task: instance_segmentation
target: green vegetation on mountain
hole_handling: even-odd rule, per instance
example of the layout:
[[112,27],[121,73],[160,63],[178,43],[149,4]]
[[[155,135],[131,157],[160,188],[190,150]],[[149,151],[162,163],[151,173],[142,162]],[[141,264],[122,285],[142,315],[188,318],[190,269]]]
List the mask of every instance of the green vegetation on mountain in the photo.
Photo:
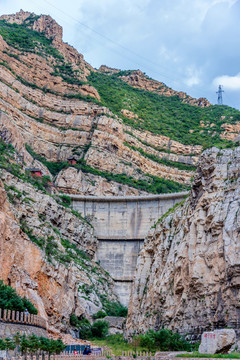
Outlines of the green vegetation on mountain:
[[54,57],[54,58],[63,59],[62,55],[61,55],[57,49],[52,46],[52,39],[48,39],[44,34],[30,29],[28,28],[29,24],[28,22],[18,25],[20,24],[13,23],[13,24],[9,23],[5,20],[0,20],[0,34],[7,43],[11,46],[19,50],[24,50],[22,51],[37,53],[42,56],[46,55],[50,55]]
[[83,172],[103,177],[109,181],[114,181],[123,184],[154,194],[177,192],[189,190],[189,186],[179,183],[175,181],[162,178],[148,174],[143,174],[145,178],[138,180],[131,176],[124,174],[116,174],[96,169],[88,165],[84,159],[79,159],[76,165],[70,165],[66,162],[49,162],[43,157],[37,154],[33,151],[29,145],[26,145],[26,148],[31,155],[36,159],[44,164],[53,175],[57,175],[60,170],[70,167],[74,167]]
[[4,284],[2,280],[0,280],[0,308],[3,309],[16,310],[14,311],[24,312],[27,308],[30,314],[37,314],[37,310],[31,302],[26,297],[22,297],[18,295],[15,289],[14,289],[10,286]]
[[154,154],[146,152],[141,148],[131,145],[126,142],[125,141],[124,145],[135,151],[137,151],[142,155],[145,157],[158,163],[160,163],[164,165],[174,167],[179,169],[180,170],[184,170],[193,171],[197,170],[195,166],[169,160],[165,157],[161,158]]
[[[110,75],[94,72],[88,77],[89,83],[97,89],[100,95],[102,103],[110,109],[115,114],[122,118],[125,124],[137,129],[167,136],[174,140],[178,141],[185,144],[200,145],[204,147],[214,146],[222,146],[231,142],[220,139],[221,125],[224,123],[234,123],[240,120],[240,111],[227,106],[213,106],[202,108],[182,103],[181,99],[177,96],[168,97],[132,87],[119,78],[117,74]],[[121,112],[122,109],[127,109],[138,115],[139,119],[130,119],[123,116]],[[211,127],[201,127],[200,121],[207,125],[208,122],[215,125]]]
[[[52,64],[55,70],[50,74],[54,76],[59,76],[66,82],[70,84],[80,86],[85,83],[77,77],[79,70],[72,70],[72,64],[65,62],[63,57],[59,51],[52,45],[53,39],[48,38],[42,33],[33,30],[29,28],[35,20],[39,17],[37,16],[30,15],[23,24],[9,23],[5,20],[0,20],[0,34],[7,43],[14,48],[21,51],[27,52],[31,52],[47,58],[49,56],[53,57],[56,63]],[[21,78],[17,79],[21,81],[26,85],[36,88],[40,88],[36,84],[30,83]],[[9,56],[14,57],[19,60],[19,56],[15,54],[8,53]],[[44,87],[43,92],[54,92]]]
[[[89,96],[84,96],[77,91],[66,91],[64,95],[56,92],[47,86],[41,87],[36,83],[30,82],[15,73],[10,69],[17,79],[27,86],[65,98],[77,99],[104,105],[123,120],[123,122],[133,128],[167,136],[171,139],[178,141],[184,144],[201,145],[205,148],[213,145],[222,147],[231,146],[232,142],[221,139],[220,135],[225,130],[220,127],[225,123],[234,123],[240,120],[240,111],[226,106],[213,106],[202,108],[183,103],[179,96],[168,97],[132,87],[122,80],[119,76],[132,74],[129,70],[110,75],[97,72],[92,72],[88,77],[88,83],[96,88],[101,98],[101,102]],[[72,90],[83,84],[81,77],[82,69],[73,67],[71,63],[65,62],[63,55],[53,46],[53,39],[47,38],[44,34],[30,28],[39,17],[32,14],[21,24],[9,23],[5,20],[0,20],[0,34],[9,45],[18,51],[10,50],[3,52],[21,62],[21,54],[29,52],[37,54],[45,58],[52,69],[51,75],[61,77],[64,82],[73,85]],[[120,184],[124,184],[154,194],[183,191],[189,189],[189,187],[174,181],[143,173],[139,169],[139,175],[137,179],[124,173],[118,174],[91,167],[86,162],[83,156],[74,167],[83,172],[103,177],[109,181],[114,181]],[[128,147],[155,162],[182,170],[195,171],[194,166],[168,160],[167,156],[161,158],[156,155],[141,148],[125,143]],[[8,163],[0,160],[0,167],[7,169],[13,174],[20,177],[26,181],[33,183],[44,191],[48,185],[50,179],[45,177],[37,181],[19,169],[17,164],[13,162]],[[32,156],[43,163],[49,170],[54,177],[62,170],[70,166],[67,162],[49,162],[44,157],[37,154],[26,144],[27,149]],[[128,118],[122,115],[122,109],[129,110],[138,116],[138,118]],[[0,58],[0,64],[9,68],[9,64]],[[168,152],[167,148],[155,150]],[[44,122],[44,119],[35,118],[35,120]],[[9,198],[14,195],[9,192]]]
[[[46,189],[48,188],[50,179],[49,176],[44,176],[40,178],[32,177],[29,172],[22,169],[21,165],[17,163],[16,158],[17,160],[17,154],[15,150],[11,144],[7,144],[2,140],[0,138],[0,179],[1,177],[1,169],[3,169],[25,182],[32,184],[36,188],[46,193]],[[20,193],[16,194],[16,192],[13,188],[7,187],[5,189],[7,192],[10,202],[14,203],[15,197],[19,197]],[[21,196],[26,196],[23,193]]]

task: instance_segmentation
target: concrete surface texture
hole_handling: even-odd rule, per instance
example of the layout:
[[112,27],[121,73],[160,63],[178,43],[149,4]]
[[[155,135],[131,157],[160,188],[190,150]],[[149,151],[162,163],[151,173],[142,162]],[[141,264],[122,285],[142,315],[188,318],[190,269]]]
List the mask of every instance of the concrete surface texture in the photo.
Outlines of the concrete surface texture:
[[150,229],[161,216],[177,203],[184,199],[188,192],[177,193],[145,196],[105,197],[74,195],[70,195],[73,208],[83,215],[94,227],[99,243],[95,256],[95,260],[100,262],[101,266],[112,276],[115,282],[115,290],[122,304],[128,305],[133,278],[136,268],[137,258],[145,237],[146,237]]
[[152,225],[170,208],[182,200],[189,193],[185,192],[177,193],[145,196],[107,197],[84,196],[76,195],[69,195],[72,200],[72,205],[74,209],[78,211],[91,222],[94,227],[96,235],[98,239],[109,240],[117,239],[124,240],[135,239],[144,239]]

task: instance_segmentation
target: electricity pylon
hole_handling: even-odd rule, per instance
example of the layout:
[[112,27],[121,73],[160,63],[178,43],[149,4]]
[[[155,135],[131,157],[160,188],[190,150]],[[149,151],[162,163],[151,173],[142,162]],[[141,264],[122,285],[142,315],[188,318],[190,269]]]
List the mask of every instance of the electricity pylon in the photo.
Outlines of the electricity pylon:
[[220,85],[219,86],[218,91],[216,92],[218,95],[218,105],[222,105],[223,103],[222,93],[225,91],[221,88],[224,86]]

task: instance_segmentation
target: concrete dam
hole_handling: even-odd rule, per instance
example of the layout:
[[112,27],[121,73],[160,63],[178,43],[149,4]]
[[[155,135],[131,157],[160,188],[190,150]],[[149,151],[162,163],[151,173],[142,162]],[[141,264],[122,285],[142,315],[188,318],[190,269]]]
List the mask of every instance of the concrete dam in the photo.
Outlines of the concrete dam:
[[150,229],[161,216],[177,203],[184,199],[188,192],[176,193],[144,196],[106,197],[71,195],[73,209],[77,210],[80,213],[94,226],[95,233],[99,241],[99,245],[95,257],[95,261],[98,261],[103,268],[111,275],[115,283],[115,290],[121,303],[126,306],[128,305],[132,283],[136,267],[138,255],[144,240]]

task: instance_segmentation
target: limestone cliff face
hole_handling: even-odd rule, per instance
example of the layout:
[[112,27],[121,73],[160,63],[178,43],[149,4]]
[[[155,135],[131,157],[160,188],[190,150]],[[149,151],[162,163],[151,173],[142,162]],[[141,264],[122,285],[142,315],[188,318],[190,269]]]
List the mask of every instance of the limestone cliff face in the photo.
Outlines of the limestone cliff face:
[[16,288],[17,292],[28,297],[37,307],[40,315],[48,320],[50,331],[70,331],[69,321],[70,315],[74,313],[78,316],[84,315],[88,317],[102,308],[104,299],[111,301],[116,301],[116,297],[113,292],[113,281],[105,271],[92,260],[98,243],[93,230],[84,219],[79,218],[68,209],[57,203],[55,198],[36,189],[32,185],[17,178],[5,170],[1,170],[0,197],[0,277],[6,283]]
[[240,159],[240,147],[233,150],[221,150],[214,148],[205,151],[201,157],[194,180],[190,196],[184,203],[179,205],[172,213],[167,213],[151,231],[146,239],[138,260],[136,273],[132,291],[127,324],[127,331],[130,336],[135,332],[143,332],[150,328],[158,329],[164,326],[186,333],[199,329],[207,329],[211,327],[236,326],[240,319],[240,293],[239,289],[240,277],[240,239],[239,235],[240,209],[240,189],[239,185]]
[[[0,131],[6,133],[9,139],[14,139],[14,143],[19,143],[18,138],[22,138],[20,151],[24,151],[25,143],[29,144],[34,151],[50,161],[66,161],[76,148],[80,158],[85,154],[81,150],[86,146],[91,145],[85,156],[87,163],[95,168],[114,173],[125,173],[139,179],[139,169],[143,172],[188,184],[192,175],[191,171],[185,171],[163,165],[148,159],[137,151],[126,146],[125,142],[138,148],[143,148],[146,153],[153,154],[157,157],[188,164],[196,164],[198,157],[188,156],[193,153],[199,154],[201,147],[187,146],[175,141],[171,141],[168,137],[152,135],[150,133],[133,130],[132,135],[129,127],[123,125],[121,120],[117,118],[105,107],[83,101],[66,99],[54,94],[45,93],[39,89],[32,89],[22,83],[4,66],[0,66],[0,72],[1,88],[0,109],[6,114],[1,114]],[[156,150],[154,146],[175,152],[169,154]],[[147,142],[148,146],[142,144],[141,140]]]
[[126,185],[120,184],[113,181],[108,181],[102,177],[82,172],[81,169],[79,172],[76,168],[70,167],[65,170],[62,170],[58,175],[56,179],[55,183],[59,190],[65,193],[72,194],[86,195],[101,196],[127,196],[134,195],[132,196],[143,195],[147,195],[148,193],[131,187]]
[[[190,184],[194,168],[202,151],[202,146],[187,145],[163,135],[138,130],[126,125],[120,116],[133,119],[139,124],[143,120],[127,108],[121,109],[119,116],[115,115],[106,107],[101,104],[102,99],[88,76],[91,72],[97,72],[84,59],[82,54],[62,40],[63,28],[47,15],[37,15],[22,10],[15,14],[0,16],[2,30],[7,26],[6,32],[15,30],[7,23],[23,25],[24,31],[28,31],[30,47],[24,48],[21,37],[14,42],[4,31],[0,37],[0,135],[9,142],[13,143],[18,152],[23,155],[26,166],[36,165],[42,169],[44,174],[50,175],[46,167],[29,156],[25,149],[25,144],[29,145],[35,153],[51,162],[66,162],[69,157],[75,156],[76,160],[90,167],[109,174],[124,175],[126,184],[129,177],[151,184],[154,176],[178,182],[177,188]],[[62,190],[75,186],[68,191],[90,194],[108,195],[141,194],[142,192],[124,184],[124,188],[116,183],[101,179],[88,174],[87,179],[96,185],[79,184],[80,172],[73,186],[72,178],[65,178],[71,172],[67,170],[60,173],[57,179]],[[184,102],[203,107],[210,105],[203,99],[193,99],[184,93],[177,92],[160,83],[149,78],[139,70],[126,72],[120,77],[132,86],[137,87],[166,96],[178,95]],[[238,124],[234,124],[235,128],[228,127],[226,117],[226,127],[221,136],[227,139],[235,140],[237,136]],[[99,71],[109,74],[118,74],[119,70],[102,66]]]

